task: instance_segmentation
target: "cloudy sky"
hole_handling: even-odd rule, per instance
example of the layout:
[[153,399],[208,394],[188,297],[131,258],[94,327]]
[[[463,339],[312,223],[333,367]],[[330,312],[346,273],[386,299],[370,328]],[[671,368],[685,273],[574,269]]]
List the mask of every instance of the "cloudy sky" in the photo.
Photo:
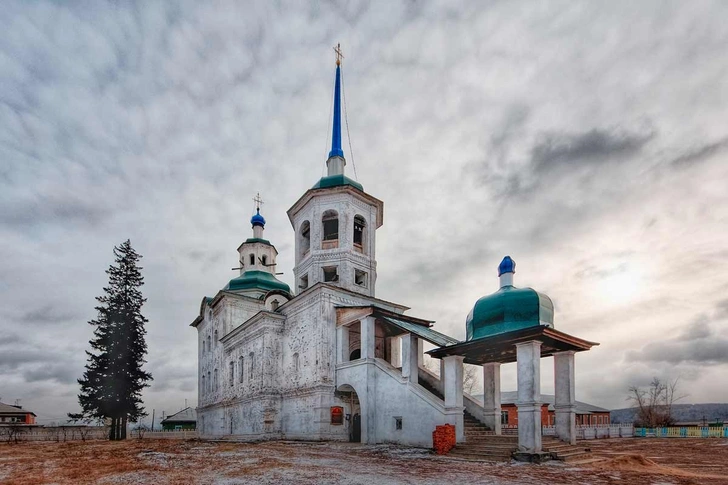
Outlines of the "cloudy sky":
[[[654,376],[680,380],[686,402],[728,402],[728,233],[728,5],[724,2],[447,2],[221,2],[217,4],[157,2],[6,2],[0,15],[4,35],[0,36],[0,396],[5,403],[19,399],[46,423],[78,409],[76,380],[83,371],[96,298],[101,293],[114,246],[129,238],[143,258],[150,369],[156,379],[144,396],[148,410],[173,412],[196,401],[196,331],[189,327],[204,295],[214,295],[234,273],[239,242],[251,235],[252,198],[259,190],[265,201],[266,235],[279,248],[282,279],[292,285],[293,233],[284,211],[322,176],[326,156],[334,69],[332,46],[340,42],[345,53],[344,80],[353,155],[346,142],[347,173],[385,203],[385,224],[378,231],[378,297],[412,306],[411,315],[437,320],[435,329],[463,339],[465,317],[476,299],[497,289],[496,267],[506,253],[517,261],[516,285],[533,287],[553,297],[556,328],[602,344],[577,358],[577,398],[610,408],[624,407],[628,386],[645,384]],[[552,361],[542,361],[543,392],[551,391]],[[513,365],[504,368],[503,390],[516,388]]]

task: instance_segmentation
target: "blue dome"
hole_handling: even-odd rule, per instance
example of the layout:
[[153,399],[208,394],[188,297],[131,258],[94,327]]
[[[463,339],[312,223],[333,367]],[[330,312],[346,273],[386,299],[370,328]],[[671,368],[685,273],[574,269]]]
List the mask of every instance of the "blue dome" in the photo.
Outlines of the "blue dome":
[[510,256],[505,256],[498,268],[498,277],[505,273],[515,273],[515,269],[516,263],[512,260]]
[[264,227],[265,225],[265,220],[263,216],[259,214],[259,209],[257,209],[257,211],[255,215],[251,217],[251,223],[253,227],[255,226],[259,226]]

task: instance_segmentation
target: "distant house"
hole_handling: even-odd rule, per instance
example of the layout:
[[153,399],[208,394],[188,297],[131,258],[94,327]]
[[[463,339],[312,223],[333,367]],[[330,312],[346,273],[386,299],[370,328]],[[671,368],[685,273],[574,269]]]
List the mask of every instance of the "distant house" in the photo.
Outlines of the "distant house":
[[195,430],[197,417],[195,409],[188,407],[174,414],[169,416],[160,422],[162,423],[163,430]]
[[[585,426],[608,425],[610,422],[610,411],[606,409],[587,403],[576,401],[576,424]],[[518,426],[518,416],[516,403],[518,397],[515,391],[501,393],[501,421],[503,425],[514,426]],[[554,425],[555,421],[554,395],[541,394],[542,407],[541,416],[542,426],[547,426]],[[483,395],[473,396],[478,400],[482,401]]]
[[25,410],[19,405],[11,405],[0,402],[0,426],[15,424],[24,424],[31,425],[35,423],[36,414],[31,411]]

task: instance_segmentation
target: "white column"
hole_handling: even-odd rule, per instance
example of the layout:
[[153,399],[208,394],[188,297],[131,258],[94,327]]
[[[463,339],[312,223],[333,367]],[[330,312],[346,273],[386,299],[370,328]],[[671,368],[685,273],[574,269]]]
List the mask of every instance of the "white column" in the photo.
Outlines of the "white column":
[[366,359],[373,359],[375,356],[375,318],[370,316],[361,320],[361,358]]
[[454,422],[450,423],[455,425],[456,429],[456,439],[458,443],[464,441],[463,388],[463,366],[464,356],[447,356],[442,359],[444,362],[444,374],[443,387],[444,401],[446,410],[455,412],[451,415]]
[[399,336],[393,337],[387,337],[388,346],[390,351],[390,356],[389,363],[394,367],[402,367],[401,356],[401,340]]
[[555,406],[555,421],[556,435],[563,441],[575,445],[576,443],[576,425],[575,421],[576,413],[575,388],[575,351],[566,351],[554,354]]
[[404,378],[409,378],[410,382],[418,383],[418,364],[417,360],[418,342],[419,339],[413,334],[406,334],[401,337],[402,341],[402,374]]
[[488,363],[483,365],[484,401],[484,420],[486,425],[497,435],[501,435],[501,400],[500,363]]
[[349,351],[350,344],[349,337],[349,326],[341,326],[337,327],[337,363],[341,363],[348,362],[350,354]]
[[540,453],[542,449],[540,372],[540,359],[541,341],[530,341],[524,343],[516,344],[517,352],[517,371],[518,399],[517,403],[518,413],[518,443],[520,452],[531,453]]
[[417,352],[417,363],[418,367],[423,367],[424,369],[424,342],[422,339],[418,339]]

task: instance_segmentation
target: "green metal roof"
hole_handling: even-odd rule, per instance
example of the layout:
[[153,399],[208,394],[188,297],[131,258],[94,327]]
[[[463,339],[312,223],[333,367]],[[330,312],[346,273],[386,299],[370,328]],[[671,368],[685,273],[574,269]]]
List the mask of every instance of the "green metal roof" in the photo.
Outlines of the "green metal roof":
[[387,316],[380,316],[380,317],[392,324],[406,331],[414,334],[429,342],[442,347],[443,346],[453,345],[459,342],[458,340],[438,332],[430,328],[410,322]]
[[315,189],[325,188],[348,185],[356,188],[359,190],[364,191],[363,186],[357,182],[347,177],[342,174],[339,175],[327,176],[321,178],[312,188]]
[[525,328],[543,325],[553,328],[553,319],[554,315],[553,304],[549,297],[530,288],[518,288],[511,286],[505,286],[495,293],[479,299],[467,317],[466,322],[466,337],[468,341]]
[[266,245],[273,246],[270,242],[270,241],[260,238],[249,238],[245,240],[245,243],[261,243]]
[[275,276],[270,273],[262,271],[247,271],[242,275],[233,279],[227,284],[224,290],[236,291],[237,290],[256,289],[264,291],[277,290],[281,290],[290,293],[290,287],[286,284],[278,280]]

